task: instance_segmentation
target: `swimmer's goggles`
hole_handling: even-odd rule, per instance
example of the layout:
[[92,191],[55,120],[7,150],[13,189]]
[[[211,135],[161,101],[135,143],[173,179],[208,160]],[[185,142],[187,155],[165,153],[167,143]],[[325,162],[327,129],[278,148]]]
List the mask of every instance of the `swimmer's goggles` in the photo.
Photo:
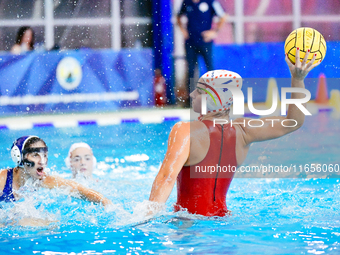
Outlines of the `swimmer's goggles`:
[[[42,164],[47,164],[47,156],[45,155],[44,154],[48,152],[48,147],[32,147],[34,148],[29,148],[25,149],[22,151],[23,157],[27,154],[34,153],[38,153],[42,160]],[[25,157],[23,161],[26,166],[30,167],[34,167],[35,163],[32,161],[30,161],[27,159]]]
[[48,147],[31,147],[33,148],[28,148],[23,150],[22,153],[23,156],[30,153],[47,153],[48,151]]

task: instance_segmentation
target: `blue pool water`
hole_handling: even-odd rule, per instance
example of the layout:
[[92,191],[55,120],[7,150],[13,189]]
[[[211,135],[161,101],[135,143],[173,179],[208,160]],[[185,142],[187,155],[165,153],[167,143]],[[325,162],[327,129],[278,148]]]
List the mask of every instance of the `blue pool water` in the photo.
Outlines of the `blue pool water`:
[[[69,196],[66,191],[40,189],[35,191],[31,188],[22,191],[25,198],[14,204],[1,203],[0,216],[0,249],[0,254],[90,254],[164,254],[169,253],[188,254],[340,254],[340,181],[335,178],[324,179],[288,178],[234,178],[227,196],[228,207],[232,212],[232,216],[220,218],[208,218],[184,213],[173,213],[171,205],[176,201],[176,188],[172,193],[167,203],[167,208],[157,217],[144,223],[142,215],[145,210],[152,183],[157,173],[166,150],[166,143],[169,132],[175,122],[168,121],[162,124],[147,124],[128,123],[115,126],[99,127],[92,125],[75,128],[37,128],[27,131],[2,130],[0,135],[1,167],[13,166],[9,154],[9,148],[15,138],[27,134],[38,135],[46,141],[49,147],[49,165],[52,174],[58,174],[65,178],[71,178],[70,172],[65,169],[63,161],[72,142],[87,141],[93,148],[99,164],[95,175],[96,181],[90,183],[79,179],[82,184],[99,191],[112,200],[114,206],[107,211],[100,206]],[[332,118],[328,113],[321,113],[315,116],[308,117],[303,127],[294,133],[279,139],[252,145],[247,159],[244,165],[265,164],[340,164],[340,121]],[[13,224],[14,219],[31,218],[40,222],[44,220],[54,222],[47,226],[35,227],[23,227]]]

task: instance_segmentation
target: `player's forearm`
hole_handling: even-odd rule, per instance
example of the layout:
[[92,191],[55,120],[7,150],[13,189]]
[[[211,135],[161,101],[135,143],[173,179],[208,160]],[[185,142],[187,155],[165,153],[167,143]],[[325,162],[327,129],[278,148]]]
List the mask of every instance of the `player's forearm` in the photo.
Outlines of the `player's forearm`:
[[70,187],[72,192],[78,193],[85,199],[92,202],[99,203],[103,203],[103,205],[105,205],[109,203],[110,201],[107,199],[100,193],[94,190],[90,189],[89,189],[75,182],[69,180],[65,180],[63,181],[59,181],[59,186],[61,186]]
[[106,198],[100,193],[96,191],[87,188],[73,181],[64,179],[56,176],[47,176],[44,180],[42,185],[45,187],[50,189],[59,187],[60,188],[68,188],[73,193],[77,193],[81,195],[81,197],[82,197],[92,202],[101,203],[103,203],[104,206],[111,203],[111,201]]
[[[290,104],[288,107],[287,115],[287,119],[294,119],[297,123],[296,129],[300,127],[301,127],[304,122],[305,118],[305,114],[294,104]],[[292,88],[305,88],[304,81],[303,79],[292,78]],[[291,99],[300,99],[305,97],[305,94],[301,93],[291,93]],[[306,104],[303,104],[304,107],[306,107]]]
[[79,188],[78,190],[81,195],[89,201],[99,203],[103,203],[105,205],[109,203],[109,200],[105,198],[102,194],[96,191],[89,189],[85,188],[81,187],[83,188]]
[[152,189],[150,194],[149,201],[161,203],[165,203],[170,195],[174,185],[174,180],[171,179],[164,176],[157,176],[152,186]]

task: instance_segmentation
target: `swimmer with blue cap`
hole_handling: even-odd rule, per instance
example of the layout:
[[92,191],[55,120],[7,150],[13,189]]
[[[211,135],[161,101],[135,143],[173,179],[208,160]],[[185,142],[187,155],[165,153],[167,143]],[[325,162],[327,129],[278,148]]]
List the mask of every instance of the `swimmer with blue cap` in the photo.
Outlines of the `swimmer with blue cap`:
[[[278,138],[296,130],[302,126],[306,115],[294,104],[289,104],[287,116],[268,117],[257,119],[266,123],[261,126],[250,126],[248,118],[239,118],[233,121],[233,126],[229,118],[230,107],[233,101],[233,96],[230,89],[238,90],[232,86],[242,88],[242,79],[240,75],[234,72],[225,70],[215,70],[205,73],[199,80],[195,89],[191,94],[193,112],[202,113],[202,105],[206,104],[205,110],[206,114],[200,116],[199,121],[185,122],[179,122],[171,130],[168,141],[168,148],[159,172],[154,181],[149,199],[150,203],[148,217],[162,210],[177,180],[177,201],[174,207],[175,211],[184,211],[205,216],[224,216],[229,214],[226,203],[226,195],[236,170],[245,160],[252,143]],[[291,88],[304,89],[304,80],[308,73],[321,62],[314,64],[316,56],[314,55],[311,61],[307,62],[310,51],[306,53],[304,59],[300,62],[299,49],[296,51],[296,64],[292,64],[287,57],[285,59],[291,74]],[[303,99],[305,95],[301,93],[291,93],[292,99]],[[292,119],[296,121],[297,125],[282,126],[280,122],[285,121],[289,123]],[[225,120],[221,123],[215,123],[215,119]],[[221,88],[223,84],[228,84],[229,88]],[[208,97],[206,101],[202,101],[204,96]]]
[[27,180],[32,179],[40,184],[41,187],[52,189],[57,187],[62,188],[69,188],[71,192],[80,194],[83,198],[93,202],[101,203],[105,206],[111,204],[111,201],[98,192],[87,188],[73,181],[64,179],[57,176],[52,176],[45,173],[47,167],[48,157],[48,148],[43,140],[36,136],[23,136],[14,141],[11,150],[11,156],[16,166],[15,168],[7,169],[0,171],[0,202],[10,202],[19,200],[19,194],[16,192],[23,186],[24,186]]

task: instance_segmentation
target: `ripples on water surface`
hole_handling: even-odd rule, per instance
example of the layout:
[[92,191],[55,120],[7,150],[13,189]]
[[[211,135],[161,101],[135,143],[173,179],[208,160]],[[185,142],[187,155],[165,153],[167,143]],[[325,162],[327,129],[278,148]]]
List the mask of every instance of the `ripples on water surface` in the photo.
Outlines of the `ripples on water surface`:
[[[143,125],[139,124],[125,124],[107,127],[89,126],[69,129],[39,128],[31,130],[29,134],[40,135],[49,145],[49,165],[52,173],[56,173],[65,178],[70,178],[71,174],[64,167],[63,161],[72,142],[87,141],[92,147],[99,163],[95,176],[96,181],[90,182],[80,179],[79,182],[102,193],[112,201],[114,205],[106,211],[100,206],[69,196],[66,191],[40,189],[36,191],[29,187],[22,190],[24,198],[14,204],[1,203],[0,216],[0,253],[37,254],[85,254],[130,253],[134,254],[175,252],[181,254],[189,253],[236,254],[338,254],[340,249],[340,183],[338,179],[234,178],[227,197],[228,208],[233,212],[232,216],[223,218],[208,218],[190,215],[184,212],[173,214],[171,206],[176,201],[176,188],[172,193],[167,203],[167,208],[160,216],[145,222],[142,217],[154,178],[158,171],[165,152],[168,133],[175,122],[167,122],[162,124]],[[326,113],[307,118],[303,128],[284,138],[252,145],[245,165],[258,164],[299,164],[314,163],[339,164],[340,122],[331,118]],[[28,131],[15,131],[3,130],[0,136],[2,166],[13,166],[9,156],[9,147],[14,139],[23,135],[28,135]],[[31,219],[31,224],[52,223],[47,226],[35,227],[22,227],[14,222],[27,219]]]

